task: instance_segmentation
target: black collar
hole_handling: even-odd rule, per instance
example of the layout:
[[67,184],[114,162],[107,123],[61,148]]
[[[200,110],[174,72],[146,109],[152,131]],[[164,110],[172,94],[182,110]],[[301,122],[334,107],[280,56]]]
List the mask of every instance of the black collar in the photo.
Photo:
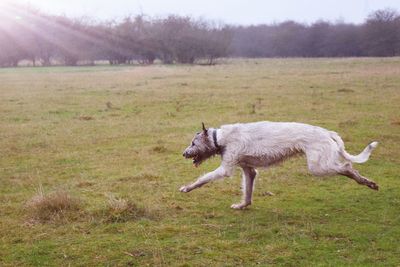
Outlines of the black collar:
[[212,135],[213,135],[213,139],[214,145],[218,150],[219,152],[221,149],[222,148],[218,145],[217,138],[217,131],[218,130],[214,129]]

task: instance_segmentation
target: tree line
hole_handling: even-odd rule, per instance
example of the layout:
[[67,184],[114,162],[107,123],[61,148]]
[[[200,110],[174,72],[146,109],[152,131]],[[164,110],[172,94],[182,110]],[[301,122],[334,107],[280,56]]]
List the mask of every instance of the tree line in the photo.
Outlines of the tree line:
[[231,47],[231,56],[250,57],[349,57],[372,56],[383,57],[400,55],[400,15],[396,10],[388,9],[376,11],[370,14],[362,24],[356,24],[340,22],[334,23],[323,21],[318,21],[310,25],[301,24],[292,21],[288,21],[273,25],[260,25],[244,27],[244,26],[235,27]]
[[48,66],[54,64],[68,65],[93,64],[97,61],[106,61],[110,64],[152,64],[156,59],[166,64],[180,63],[191,64],[198,62],[213,64],[216,58],[225,57],[332,57],[363,56],[400,56],[400,16],[397,11],[389,9],[379,10],[370,14],[362,25],[340,22],[334,23],[319,21],[310,25],[289,21],[277,24],[244,26],[224,25],[184,16],[171,15],[163,18],[151,18],[143,15],[125,18],[121,21],[99,22],[85,18],[77,19],[46,14],[31,8],[12,5],[0,10],[0,67],[13,67],[23,60],[29,61],[34,65]]

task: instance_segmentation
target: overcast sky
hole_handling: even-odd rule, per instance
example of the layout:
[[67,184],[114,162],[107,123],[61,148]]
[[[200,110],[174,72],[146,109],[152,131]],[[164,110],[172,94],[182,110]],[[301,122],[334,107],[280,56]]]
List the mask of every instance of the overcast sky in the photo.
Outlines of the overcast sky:
[[276,22],[281,22],[285,20],[294,20],[298,22],[309,23],[322,19],[332,21],[341,20],[347,22],[361,23],[371,11],[390,7],[400,11],[400,0],[196,0],[92,0],[14,0],[20,2],[28,2],[46,12],[54,14],[64,14],[75,17],[83,16],[87,16],[101,20],[116,19],[129,15],[141,14],[141,13],[152,16],[164,16],[170,14],[188,15],[205,18],[232,24],[256,24]]

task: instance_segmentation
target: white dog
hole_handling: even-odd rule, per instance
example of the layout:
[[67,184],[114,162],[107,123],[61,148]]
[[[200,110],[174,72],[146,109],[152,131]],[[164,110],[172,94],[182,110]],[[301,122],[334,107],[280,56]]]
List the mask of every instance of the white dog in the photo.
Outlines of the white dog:
[[309,170],[312,174],[320,176],[340,174],[353,179],[358,183],[378,191],[378,185],[359,174],[352,166],[351,162],[358,163],[363,163],[367,161],[373,149],[377,147],[378,142],[372,142],[357,156],[350,155],[345,150],[343,141],[337,133],[323,128],[306,124],[290,122],[264,122],[224,125],[219,129],[205,128],[203,123],[203,130],[195,135],[190,146],[184,151],[183,156],[187,158],[192,158],[195,166],[199,165],[205,160],[217,154],[221,155],[222,163],[217,169],[200,177],[192,184],[180,187],[180,191],[186,193],[211,181],[231,176],[236,166],[240,166],[243,171],[243,199],[241,203],[231,205],[235,209],[241,209],[251,204],[254,182],[257,172],[255,168],[262,167],[268,167],[280,162],[289,157],[301,153],[306,155]]

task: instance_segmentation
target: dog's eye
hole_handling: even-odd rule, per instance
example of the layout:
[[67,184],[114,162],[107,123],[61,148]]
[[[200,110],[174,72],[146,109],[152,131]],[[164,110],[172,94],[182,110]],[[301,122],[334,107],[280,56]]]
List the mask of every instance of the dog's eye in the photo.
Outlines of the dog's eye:
[[193,140],[191,144],[193,147],[195,145]]

